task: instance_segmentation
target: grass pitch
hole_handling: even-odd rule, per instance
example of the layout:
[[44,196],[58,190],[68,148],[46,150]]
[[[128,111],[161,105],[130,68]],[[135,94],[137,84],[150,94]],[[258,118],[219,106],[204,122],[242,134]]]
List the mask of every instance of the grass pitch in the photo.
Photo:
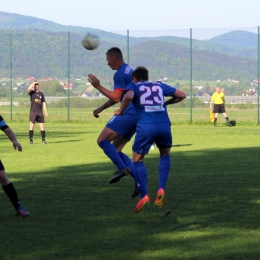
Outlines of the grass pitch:
[[[1,207],[0,214],[0,227],[1,241],[0,246],[1,260],[57,260],[61,259],[78,260],[124,259],[128,260],[186,259],[210,260],[231,259],[259,259],[260,251],[259,247],[260,177],[259,171],[260,135],[258,126],[221,127],[185,125],[173,125],[172,130],[174,143],[171,154],[172,158],[172,166],[166,190],[166,204],[160,211],[152,205],[158,188],[157,165],[159,157],[158,149],[152,150],[145,160],[147,166],[149,182],[148,188],[152,204],[141,214],[135,215],[133,211],[139,198],[131,199],[134,183],[130,176],[125,177],[118,183],[111,185],[107,183],[115,170],[114,166],[103,153],[96,143],[96,139],[105,124],[93,121],[84,124],[74,123],[62,123],[46,122],[46,128],[48,145],[42,145],[38,125],[35,126],[34,145],[29,145],[28,134],[28,123],[9,123],[23,146],[22,154],[14,151],[10,142],[4,134],[0,134],[1,144],[1,158],[5,166],[7,174],[16,187],[22,204],[32,214],[27,218],[16,217],[11,204],[1,189],[0,192]],[[123,150],[131,157],[131,142]]]

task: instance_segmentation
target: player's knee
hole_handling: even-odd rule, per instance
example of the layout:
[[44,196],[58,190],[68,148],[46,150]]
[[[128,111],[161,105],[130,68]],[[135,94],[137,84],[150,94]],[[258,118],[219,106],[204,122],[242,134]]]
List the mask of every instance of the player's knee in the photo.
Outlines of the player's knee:
[[6,175],[5,170],[0,170],[0,182],[2,186],[4,186],[10,183],[10,182]]

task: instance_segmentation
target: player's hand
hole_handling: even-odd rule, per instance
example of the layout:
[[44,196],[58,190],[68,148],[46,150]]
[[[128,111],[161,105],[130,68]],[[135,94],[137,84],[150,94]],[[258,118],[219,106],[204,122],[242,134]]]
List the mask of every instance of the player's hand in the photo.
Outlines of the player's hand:
[[93,112],[93,116],[97,118],[99,118],[99,115],[97,115],[103,111],[99,108],[95,109]]
[[20,143],[16,142],[13,142],[13,145],[14,149],[19,151],[20,153],[22,151],[22,147]]
[[123,111],[119,109],[118,109],[114,111],[114,114],[115,116],[119,116],[123,114]]
[[45,115],[47,118],[49,116],[47,112],[46,111]]
[[97,87],[100,85],[100,81],[99,80],[96,76],[92,74],[88,74],[88,80],[92,85],[92,86],[96,88]]

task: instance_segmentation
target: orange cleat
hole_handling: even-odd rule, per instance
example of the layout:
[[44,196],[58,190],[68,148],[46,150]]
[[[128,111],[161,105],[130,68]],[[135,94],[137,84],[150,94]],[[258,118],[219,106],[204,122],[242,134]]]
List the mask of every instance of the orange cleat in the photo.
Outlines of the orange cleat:
[[157,193],[157,197],[156,198],[155,203],[154,203],[157,208],[162,208],[162,207],[165,203],[165,194],[163,189],[161,188],[160,188]]
[[138,214],[142,212],[144,207],[145,206],[149,204],[150,203],[150,199],[148,195],[146,195],[141,199],[139,200],[137,206],[135,208],[134,212]]

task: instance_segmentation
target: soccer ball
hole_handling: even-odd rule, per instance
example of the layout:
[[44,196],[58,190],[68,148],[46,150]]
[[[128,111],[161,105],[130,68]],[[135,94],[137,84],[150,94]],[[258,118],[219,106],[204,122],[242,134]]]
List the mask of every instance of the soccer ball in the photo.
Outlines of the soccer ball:
[[99,37],[96,35],[91,33],[87,33],[87,35],[83,38],[82,43],[83,47],[88,50],[92,50],[96,49],[99,45]]

